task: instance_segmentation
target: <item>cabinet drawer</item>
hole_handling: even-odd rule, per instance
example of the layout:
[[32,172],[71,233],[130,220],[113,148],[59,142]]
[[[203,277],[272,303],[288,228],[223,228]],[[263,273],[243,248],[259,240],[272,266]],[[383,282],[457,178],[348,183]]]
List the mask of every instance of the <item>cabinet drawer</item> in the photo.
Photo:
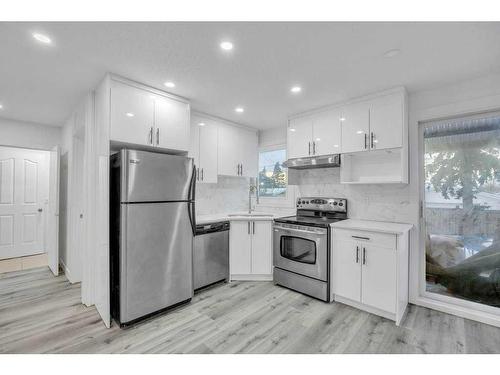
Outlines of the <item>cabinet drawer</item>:
[[335,240],[344,241],[358,241],[361,243],[369,243],[381,247],[396,249],[397,240],[397,236],[392,234],[381,233],[365,231],[358,230],[342,229],[334,229],[334,233],[333,235]]

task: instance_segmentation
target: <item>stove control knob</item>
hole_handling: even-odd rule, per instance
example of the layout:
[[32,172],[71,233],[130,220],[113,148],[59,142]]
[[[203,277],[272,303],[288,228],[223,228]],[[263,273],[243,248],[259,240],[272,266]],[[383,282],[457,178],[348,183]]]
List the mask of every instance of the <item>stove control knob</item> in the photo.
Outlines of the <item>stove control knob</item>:
[[337,205],[342,206],[343,206],[343,203],[341,202]]
[[333,205],[337,205],[338,204],[335,200],[333,203]]

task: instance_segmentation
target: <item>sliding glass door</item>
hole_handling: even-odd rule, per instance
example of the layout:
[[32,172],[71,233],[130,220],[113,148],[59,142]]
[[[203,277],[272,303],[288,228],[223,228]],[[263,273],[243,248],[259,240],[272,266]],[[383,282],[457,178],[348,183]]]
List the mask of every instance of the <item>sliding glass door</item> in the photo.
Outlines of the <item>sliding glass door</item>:
[[451,297],[495,307],[500,307],[500,113],[428,122],[423,125],[424,189],[423,217],[425,229],[425,289],[430,295]]

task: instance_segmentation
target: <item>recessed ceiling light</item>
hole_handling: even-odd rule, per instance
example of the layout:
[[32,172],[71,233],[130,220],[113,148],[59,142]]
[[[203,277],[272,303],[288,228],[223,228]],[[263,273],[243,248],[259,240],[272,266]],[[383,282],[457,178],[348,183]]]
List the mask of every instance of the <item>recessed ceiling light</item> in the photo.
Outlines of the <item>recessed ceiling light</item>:
[[398,49],[392,49],[387,51],[382,55],[387,58],[391,58],[396,56],[400,54],[402,52]]
[[205,126],[205,123],[201,122],[197,124],[201,127]]
[[336,144],[335,143],[334,147],[337,148],[340,146]]
[[317,143],[318,142],[321,141],[321,138],[316,138]]
[[220,48],[224,50],[228,51],[233,49],[233,43],[232,43],[228,41],[224,41],[220,43]]
[[46,35],[39,33],[33,33],[32,35],[35,40],[44,44],[51,44],[52,42],[51,38]]
[[0,105],[0,109],[3,109],[3,105],[1,103]]
[[136,116],[132,113],[129,112],[125,114],[127,115],[125,116],[130,117],[132,117]]
[[244,108],[242,107],[236,107],[235,110],[237,113],[242,113],[244,112]]
[[341,116],[343,117],[340,117],[340,121],[342,122],[346,120],[345,117]]
[[174,88],[176,86],[175,83],[171,82],[172,81],[168,81],[164,83],[165,86],[169,88]]
[[300,86],[294,86],[289,90],[293,93],[300,93],[302,89],[301,88]]
[[360,134],[362,134],[365,133],[361,130],[359,130],[355,133]]
[[291,132],[295,132],[297,130],[294,128],[290,128],[290,129]]

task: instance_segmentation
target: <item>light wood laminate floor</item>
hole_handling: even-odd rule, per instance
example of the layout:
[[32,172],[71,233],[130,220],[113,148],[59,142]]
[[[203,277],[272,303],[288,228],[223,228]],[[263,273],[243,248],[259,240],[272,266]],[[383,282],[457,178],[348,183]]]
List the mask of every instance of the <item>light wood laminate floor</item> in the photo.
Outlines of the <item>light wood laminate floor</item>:
[[110,329],[105,328],[95,308],[84,307],[80,302],[80,285],[70,285],[64,275],[54,278],[47,268],[0,274],[0,352],[5,353],[500,353],[500,329],[421,307],[410,306],[409,312],[401,327],[397,327],[393,322],[338,303],[327,304],[268,282],[238,282],[218,285],[195,295],[192,302],[153,319],[124,330],[115,325]]

